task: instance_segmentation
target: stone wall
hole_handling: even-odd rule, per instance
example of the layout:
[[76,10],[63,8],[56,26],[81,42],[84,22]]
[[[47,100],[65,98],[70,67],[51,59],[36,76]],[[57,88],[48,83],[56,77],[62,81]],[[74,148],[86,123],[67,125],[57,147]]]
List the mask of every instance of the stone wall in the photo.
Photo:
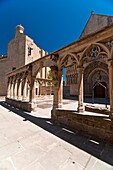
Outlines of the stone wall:
[[7,81],[6,77],[7,63],[6,65],[7,61],[7,58],[2,58],[4,57],[0,58],[0,95],[2,96],[6,95]]
[[[24,50],[25,54],[24,59],[25,57],[25,63],[23,64],[27,64],[32,62],[36,60],[37,59],[41,58],[42,57],[42,51],[41,53],[42,49],[41,49],[34,43],[33,38],[32,40],[29,36],[25,36],[25,43],[24,41],[25,45],[25,49]],[[46,51],[43,55],[43,57],[46,53]],[[32,51],[29,51],[30,50]]]
[[35,105],[32,103],[27,102],[23,101],[19,101],[17,100],[6,98],[6,102],[11,105],[15,107],[19,108],[28,112],[34,111],[35,109]]
[[98,31],[107,26],[109,26],[113,24],[113,17],[111,16],[100,15],[92,14],[85,27],[80,37],[81,38],[82,38],[90,34]]
[[9,42],[8,47],[8,63],[9,67],[7,71],[9,72],[10,70],[11,72],[14,67],[17,68],[18,68],[24,65],[25,61],[25,56],[24,58],[25,54],[25,35],[21,34],[23,35],[21,35],[17,37],[16,37]]
[[55,115],[55,117],[52,113],[52,119],[59,123],[63,124],[69,127],[70,128],[81,131],[85,132],[87,134],[92,135],[98,138],[112,142],[113,142],[113,121],[112,121],[105,115],[106,116],[90,115],[82,114],[72,111],[67,110],[63,110],[59,109],[60,110],[56,110]]
[[52,95],[54,92],[54,86],[40,86],[40,95]]

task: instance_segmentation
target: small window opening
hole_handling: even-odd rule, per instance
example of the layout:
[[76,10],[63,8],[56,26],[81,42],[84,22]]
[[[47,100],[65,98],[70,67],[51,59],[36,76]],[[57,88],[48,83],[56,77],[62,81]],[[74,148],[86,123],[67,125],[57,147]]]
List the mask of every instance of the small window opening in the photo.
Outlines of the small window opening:
[[34,48],[28,47],[28,56],[30,56],[33,49]]
[[17,67],[13,67],[12,70],[15,70],[16,68]]
[[36,95],[38,95],[38,88],[36,88]]

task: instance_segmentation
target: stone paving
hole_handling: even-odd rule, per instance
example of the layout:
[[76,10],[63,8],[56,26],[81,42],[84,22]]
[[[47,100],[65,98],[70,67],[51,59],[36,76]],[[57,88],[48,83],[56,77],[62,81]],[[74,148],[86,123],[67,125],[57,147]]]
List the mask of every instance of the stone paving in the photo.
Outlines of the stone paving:
[[[30,113],[25,112],[7,104],[2,100],[0,102],[0,170],[113,170],[113,145],[109,144],[104,141],[100,141],[92,137],[77,131],[73,131],[63,126],[54,124],[51,120],[51,112],[52,100],[48,98],[46,99],[41,99],[37,102],[38,108],[36,112]],[[76,101],[64,100],[64,107],[69,108],[76,107]]]

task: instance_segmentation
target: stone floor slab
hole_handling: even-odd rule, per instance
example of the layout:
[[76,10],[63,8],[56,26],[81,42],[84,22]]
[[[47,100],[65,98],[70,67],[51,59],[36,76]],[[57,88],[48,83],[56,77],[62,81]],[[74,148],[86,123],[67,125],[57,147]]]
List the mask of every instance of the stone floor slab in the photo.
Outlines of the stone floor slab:
[[16,155],[15,154],[20,152],[23,151],[24,148],[17,142],[13,143],[11,143],[7,145],[3,146],[5,147],[0,148],[0,160],[3,160],[7,158],[12,155]]
[[15,170],[15,168],[12,162],[11,158],[8,158],[8,159],[1,161],[0,162],[0,170]]
[[45,155],[45,151],[40,148],[36,145],[31,146],[29,149],[26,149],[19,153],[11,157],[12,160],[15,167],[18,167],[18,169],[23,169],[29,167],[30,165],[31,164],[36,161],[40,158]]
[[61,146],[56,146],[56,147],[48,152],[47,153],[44,157],[39,160],[41,165],[47,170],[55,170],[59,169],[59,168],[63,163],[64,165],[64,162],[68,160],[71,154],[72,153],[70,153]]

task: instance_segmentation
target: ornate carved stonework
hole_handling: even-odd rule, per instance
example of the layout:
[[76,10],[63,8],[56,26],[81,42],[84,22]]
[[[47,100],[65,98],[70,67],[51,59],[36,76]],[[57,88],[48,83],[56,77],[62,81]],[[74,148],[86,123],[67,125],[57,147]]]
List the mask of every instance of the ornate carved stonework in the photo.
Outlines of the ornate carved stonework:
[[68,67],[74,64],[75,62],[76,64],[76,61],[74,57],[75,56],[69,55],[67,55],[65,59],[62,63],[62,67]]
[[107,58],[107,53],[98,45],[93,45],[86,53],[83,58],[83,63],[94,62],[92,61],[101,60],[105,60],[103,59]]
[[[87,66],[84,71],[84,94],[87,96],[92,96],[92,92],[94,84],[99,81],[102,82],[106,82],[107,86],[107,89],[108,87],[108,83],[109,85],[108,80],[109,82],[108,75],[108,68],[107,64],[97,61],[96,61],[92,63]],[[108,89],[107,90],[107,97],[108,95]]]
[[57,61],[59,57],[59,55],[57,54],[52,54],[51,56],[51,60],[57,62]]
[[99,61],[95,61],[91,63],[85,68],[84,73],[84,80],[87,80],[87,78],[91,72],[97,68],[100,68],[106,71],[107,72],[108,72],[108,68],[107,64],[104,63]]
[[58,67],[54,66],[51,66],[52,77],[53,81],[58,81]]
[[109,41],[104,44],[110,48],[112,48],[113,46],[113,40]]

